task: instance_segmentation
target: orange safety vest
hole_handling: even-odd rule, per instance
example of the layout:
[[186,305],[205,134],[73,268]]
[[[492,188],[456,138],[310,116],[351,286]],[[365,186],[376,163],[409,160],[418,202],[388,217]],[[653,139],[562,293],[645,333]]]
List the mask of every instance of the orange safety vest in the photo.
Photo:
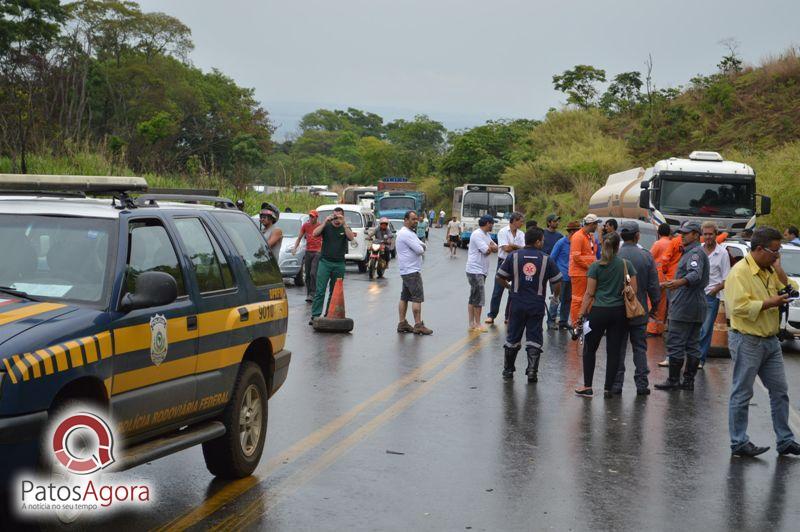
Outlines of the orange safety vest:
[[577,276],[582,277],[586,277],[590,265],[597,260],[595,242],[592,234],[588,234],[582,229],[575,232],[570,239],[570,248],[569,273],[570,277]]

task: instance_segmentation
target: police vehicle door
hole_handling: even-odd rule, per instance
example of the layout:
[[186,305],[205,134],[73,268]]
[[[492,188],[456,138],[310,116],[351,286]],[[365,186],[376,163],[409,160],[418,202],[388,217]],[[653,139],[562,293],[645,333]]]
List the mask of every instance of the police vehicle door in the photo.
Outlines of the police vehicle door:
[[[119,428],[127,436],[147,432],[192,416],[195,412],[196,387],[195,378],[198,332],[196,309],[187,280],[186,270],[171,236],[172,229],[167,221],[154,217],[136,217],[128,220],[126,233],[121,236],[128,241],[124,281],[119,298],[134,290],[136,278],[141,272],[158,271],[169,273],[175,278],[178,289],[177,301],[164,306],[134,310],[119,316],[113,324],[115,352],[112,391],[112,409]],[[120,225],[125,232],[125,223]]]
[[187,262],[190,266],[189,276],[194,278],[195,282],[190,283],[192,296],[197,303],[199,322],[199,333],[198,354],[196,367],[198,407],[200,411],[219,409],[226,404],[243,354],[248,344],[248,331],[235,330],[242,318],[240,308],[244,308],[247,297],[245,291],[238,288],[227,258],[209,224],[198,216],[176,216],[173,221]]

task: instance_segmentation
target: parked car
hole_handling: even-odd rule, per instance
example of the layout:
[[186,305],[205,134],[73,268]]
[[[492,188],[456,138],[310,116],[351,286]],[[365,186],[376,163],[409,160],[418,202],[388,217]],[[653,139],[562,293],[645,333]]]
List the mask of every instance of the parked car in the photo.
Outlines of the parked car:
[[[286,279],[293,278],[295,286],[304,286],[304,281],[303,262],[306,249],[306,243],[305,239],[302,240],[296,253],[292,255],[292,249],[299,233],[303,223],[308,220],[308,215],[300,213],[282,212],[276,225],[282,230],[283,234],[279,255],[277,259],[282,278]],[[253,217],[256,224],[260,224],[258,216]]]
[[375,217],[373,211],[360,205],[342,204],[326,204],[320,206],[316,209],[319,215],[320,222],[324,222],[325,219],[332,214],[334,208],[343,208],[346,222],[355,235],[354,240],[349,243],[349,250],[345,257],[345,261],[357,264],[359,271],[363,273],[367,271],[368,253],[367,230],[375,225]]

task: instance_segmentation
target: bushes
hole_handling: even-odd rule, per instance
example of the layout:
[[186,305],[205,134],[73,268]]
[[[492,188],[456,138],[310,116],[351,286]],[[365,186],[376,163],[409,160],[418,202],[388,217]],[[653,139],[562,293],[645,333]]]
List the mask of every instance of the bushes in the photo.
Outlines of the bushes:
[[544,122],[531,131],[526,140],[526,145],[520,148],[516,154],[522,161],[507,169],[503,176],[503,182],[516,188],[518,209],[541,220],[551,211],[559,212],[565,218],[585,215],[590,195],[604,183],[609,174],[635,166],[628,154],[625,142],[604,132],[607,121],[600,111],[594,110],[573,110],[551,111]]

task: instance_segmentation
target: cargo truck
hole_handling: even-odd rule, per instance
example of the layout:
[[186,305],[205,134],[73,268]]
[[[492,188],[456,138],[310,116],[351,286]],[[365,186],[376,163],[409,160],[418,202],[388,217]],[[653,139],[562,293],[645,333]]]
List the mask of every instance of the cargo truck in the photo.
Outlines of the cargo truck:
[[384,217],[396,220],[402,220],[407,211],[412,210],[419,212],[425,209],[425,193],[416,191],[416,184],[401,177],[388,177],[378,182],[374,203],[374,207],[376,218]]
[[[770,197],[756,194],[756,176],[754,170],[746,164],[732,161],[725,161],[719,153],[704,151],[693,151],[687,159],[673,157],[659,161],[651,168],[636,168],[610,175],[605,185],[591,197],[588,211],[601,217],[630,218],[644,220],[656,224],[667,223],[675,229],[685,220],[715,221],[720,231],[734,235],[755,227],[757,215],[767,215],[771,209]],[[757,212],[756,197],[760,197],[760,212]]]

